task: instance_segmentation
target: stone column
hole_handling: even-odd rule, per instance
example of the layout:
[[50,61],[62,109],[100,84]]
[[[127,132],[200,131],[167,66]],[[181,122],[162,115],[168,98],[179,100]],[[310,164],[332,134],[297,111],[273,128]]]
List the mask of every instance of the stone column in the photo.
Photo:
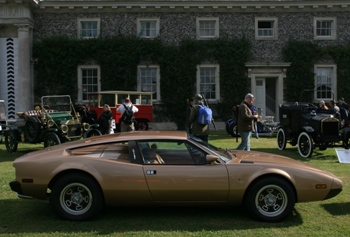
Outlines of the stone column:
[[18,85],[17,103],[16,107],[17,111],[23,112],[28,110],[33,109],[33,84],[31,74],[31,69],[30,65],[31,59],[30,40],[30,36],[29,32],[32,27],[28,24],[19,24],[15,26],[19,27],[18,28]]

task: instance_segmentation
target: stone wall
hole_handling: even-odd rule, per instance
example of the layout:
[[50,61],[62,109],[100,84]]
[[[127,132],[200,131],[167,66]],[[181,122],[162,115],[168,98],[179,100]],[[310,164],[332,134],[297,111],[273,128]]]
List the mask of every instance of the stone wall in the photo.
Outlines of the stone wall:
[[[350,29],[349,24],[350,12],[288,12],[284,13],[280,12],[262,13],[241,13],[237,12],[227,13],[174,13],[170,12],[162,13],[134,13],[130,12],[126,13],[118,12],[84,13],[76,12],[72,13],[34,12],[34,42],[46,37],[57,35],[65,35],[73,38],[77,38],[77,30],[78,18],[99,18],[101,21],[101,36],[118,36],[116,35],[132,36],[136,35],[137,29],[137,18],[160,18],[160,38],[167,44],[178,44],[181,40],[188,39],[196,39],[196,17],[219,17],[219,36],[235,39],[246,38],[250,40],[252,45],[252,62],[282,62],[282,49],[289,40],[308,41],[313,41],[313,17],[336,17],[337,40],[330,40],[316,41],[321,45],[342,45],[347,43],[350,37]],[[278,40],[255,40],[255,17],[276,17],[278,20]]]

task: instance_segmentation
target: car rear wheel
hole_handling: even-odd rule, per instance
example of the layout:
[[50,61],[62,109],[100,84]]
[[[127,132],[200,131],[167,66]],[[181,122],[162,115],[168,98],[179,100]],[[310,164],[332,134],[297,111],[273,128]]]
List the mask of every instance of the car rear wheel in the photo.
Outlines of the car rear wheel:
[[61,142],[57,134],[53,132],[50,132],[52,133],[48,133],[45,137],[44,142],[44,147],[47,147],[56,145],[61,144]]
[[253,184],[247,191],[245,204],[248,211],[253,217],[259,220],[271,222],[279,221],[283,219],[292,212],[295,204],[295,196],[294,191],[290,184],[286,181],[280,178],[276,177],[269,177],[260,180]]
[[280,150],[284,150],[286,147],[286,138],[285,133],[283,129],[284,128],[280,128],[277,133],[277,141],[278,149]]
[[5,145],[8,152],[13,153],[11,152],[16,152],[18,147],[18,143],[15,138],[14,134],[12,130],[11,130],[7,132],[6,131],[5,138]]
[[301,156],[305,158],[309,158],[312,155],[313,151],[313,140],[311,136],[307,133],[305,132],[303,132],[299,135],[298,140],[298,151]]
[[30,143],[37,143],[39,139],[41,131],[41,122],[38,117],[34,116],[31,116],[27,118],[25,125],[25,135],[26,141]]
[[50,198],[50,203],[53,209],[58,216],[63,219],[68,220],[77,221],[81,221],[91,219],[95,217],[102,209],[104,205],[104,199],[98,183],[88,175],[80,174],[72,174],[66,175],[58,180],[53,186]]

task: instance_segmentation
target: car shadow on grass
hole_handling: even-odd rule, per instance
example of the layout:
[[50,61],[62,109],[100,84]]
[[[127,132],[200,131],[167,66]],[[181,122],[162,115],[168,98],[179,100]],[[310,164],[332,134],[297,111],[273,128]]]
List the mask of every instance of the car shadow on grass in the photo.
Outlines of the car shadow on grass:
[[329,213],[334,216],[337,216],[350,215],[350,202],[346,202],[348,203],[336,203],[322,204],[321,206]]
[[243,207],[152,207],[122,207],[106,208],[92,221],[75,222],[62,220],[58,218],[52,210],[47,202],[41,202],[30,200],[0,200],[0,233],[30,234],[41,233],[77,233],[92,232],[97,234],[106,235],[119,232],[126,233],[145,232],[149,231],[156,232],[188,232],[223,231],[268,228],[282,228],[302,225],[302,219],[298,212],[294,210],[292,215],[279,222],[270,223],[257,221],[251,218]]

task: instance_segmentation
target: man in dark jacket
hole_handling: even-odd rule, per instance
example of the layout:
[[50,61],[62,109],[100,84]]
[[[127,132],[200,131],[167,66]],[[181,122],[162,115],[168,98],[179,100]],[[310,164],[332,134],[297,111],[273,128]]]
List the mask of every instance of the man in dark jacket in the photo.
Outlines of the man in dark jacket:
[[209,130],[209,125],[203,125],[198,123],[197,121],[199,114],[199,109],[200,109],[199,105],[203,105],[203,99],[201,95],[199,94],[197,94],[194,98],[194,102],[195,104],[191,110],[189,120],[192,124],[192,133],[194,136],[199,138],[203,140],[204,141],[208,142]]
[[254,119],[259,117],[257,116],[259,115],[252,113],[251,106],[253,103],[255,99],[253,94],[249,93],[245,96],[245,97],[244,101],[240,104],[239,108],[238,121],[238,131],[240,134],[241,138],[241,142],[239,145],[236,149],[239,150],[245,150],[250,151],[250,139],[252,131],[254,131]]

